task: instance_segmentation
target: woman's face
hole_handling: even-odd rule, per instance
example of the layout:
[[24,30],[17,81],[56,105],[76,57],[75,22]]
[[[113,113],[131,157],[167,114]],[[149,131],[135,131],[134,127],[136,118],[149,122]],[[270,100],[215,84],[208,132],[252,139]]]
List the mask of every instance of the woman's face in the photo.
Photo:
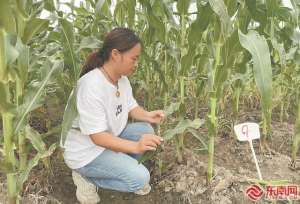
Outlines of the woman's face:
[[134,46],[134,47],[127,51],[123,53],[119,53],[119,56],[116,61],[118,65],[118,71],[120,75],[130,76],[135,70],[138,63],[138,59],[141,51],[141,44],[139,43]]

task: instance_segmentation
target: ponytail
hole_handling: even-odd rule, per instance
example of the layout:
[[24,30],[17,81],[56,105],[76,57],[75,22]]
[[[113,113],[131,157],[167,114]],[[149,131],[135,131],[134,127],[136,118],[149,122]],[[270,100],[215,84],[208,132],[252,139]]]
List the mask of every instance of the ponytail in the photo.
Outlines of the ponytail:
[[82,71],[80,75],[80,77],[84,75],[90,71],[96,68],[103,66],[104,63],[109,59],[110,55],[110,54],[105,47],[104,47],[100,49],[100,50],[92,52],[87,58],[87,59],[82,69]]

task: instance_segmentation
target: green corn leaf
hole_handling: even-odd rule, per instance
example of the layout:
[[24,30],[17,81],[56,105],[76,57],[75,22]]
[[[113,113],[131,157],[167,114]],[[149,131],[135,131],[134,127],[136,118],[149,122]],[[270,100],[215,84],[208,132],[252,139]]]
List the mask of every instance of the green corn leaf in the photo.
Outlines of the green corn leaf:
[[77,56],[75,56],[74,47],[73,48],[74,40],[74,35],[73,26],[70,22],[66,20],[61,18],[59,21],[61,29],[62,42],[64,47],[64,66],[68,68],[70,68],[71,76],[73,83],[75,84],[79,76],[80,72],[80,70],[78,65]]
[[100,13],[101,10],[105,2],[105,0],[98,0],[96,4],[96,8],[95,9],[96,13]]
[[3,28],[0,28],[0,81],[4,81],[6,79],[7,73],[7,34]]
[[279,7],[276,11],[276,13],[275,13],[279,20],[284,21],[288,23],[290,23],[291,19],[294,19],[294,20],[296,24],[296,26],[298,21],[297,17],[296,20],[294,16],[293,14],[294,14],[293,10],[289,9],[291,8],[283,7]]
[[26,25],[22,39],[25,45],[26,44],[33,38],[33,36],[44,31],[46,31],[49,25],[49,20],[36,18],[34,18],[30,20]]
[[178,0],[177,4],[177,8],[178,12],[182,15],[186,15],[188,13],[188,9],[190,4],[190,0]]
[[6,0],[1,0],[0,3],[0,28],[3,28],[9,33],[15,34],[16,32],[16,23],[12,9],[10,3],[10,1]]
[[99,0],[98,0],[96,4],[95,11],[97,16],[102,16],[102,15],[107,17],[110,18],[112,17],[112,14],[110,9],[111,7],[111,1]]
[[151,12],[148,12],[148,16],[147,17],[150,24],[155,30],[155,36],[157,36],[157,37],[160,42],[164,42],[165,40],[165,26],[161,20]]
[[174,15],[173,16],[172,4],[167,3],[169,2],[163,1],[156,1],[159,2],[161,4],[162,10],[162,15],[165,15],[167,17],[168,21],[172,26],[176,26],[176,21]]
[[134,24],[135,10],[136,4],[136,0],[127,0],[126,3],[127,10],[128,14],[128,23],[131,28]]
[[193,44],[189,49],[187,54],[182,57],[181,62],[181,66],[180,75],[184,75],[188,72],[191,67],[193,63],[193,59],[195,55],[195,47]]
[[255,81],[258,87],[260,93],[262,97],[262,103],[263,109],[270,111],[272,103],[272,70],[271,65],[269,48],[265,38],[254,31],[251,31],[246,35],[239,31],[239,38],[241,45],[251,53],[253,61],[253,69]]
[[25,10],[25,6],[26,2],[22,1],[16,1],[16,5],[13,10],[14,10],[15,17],[17,25],[17,34],[20,38],[24,35],[24,31],[26,26],[28,23],[28,16]]
[[[11,65],[12,64],[16,61],[20,54],[15,46],[16,39],[17,39],[15,35],[8,34],[6,37],[6,53],[7,61],[7,65]],[[12,70],[7,70],[10,71]]]
[[18,75],[24,85],[27,80],[28,75],[29,61],[29,46],[23,44],[21,40],[18,38],[16,46],[16,50],[17,49],[19,53],[23,53],[18,57],[18,65],[17,67]]
[[230,33],[232,29],[231,25],[231,21],[227,11],[227,9],[226,5],[225,5],[223,0],[209,0],[209,2],[213,11],[218,15],[222,25],[222,32],[223,36],[227,37]]
[[254,183],[265,185],[286,185],[290,183],[290,181],[288,180],[264,180],[252,179],[248,179],[249,182]]
[[53,0],[44,0],[44,9],[45,9],[50,12],[55,12],[55,5]]
[[20,174],[17,180],[17,190],[18,192],[22,190],[24,182],[28,179],[30,172],[38,163],[42,156],[39,152],[38,154],[34,155],[36,156],[30,160],[27,165],[25,170],[22,172]]
[[273,17],[275,14],[279,6],[278,3],[279,5],[279,1],[275,0],[267,0],[265,1],[266,5],[266,10],[267,10],[266,12],[268,17]]
[[51,41],[58,42],[59,43],[61,39],[61,37],[60,33],[55,31],[51,31],[48,36],[48,38],[49,42],[53,42]]
[[16,173],[16,170],[15,172],[14,168],[10,162],[6,162],[4,159],[0,159],[0,172],[5,173]]
[[38,132],[28,125],[25,128],[25,130],[26,138],[29,139],[34,148],[42,155],[46,150],[46,146],[44,142],[43,143],[41,135]]
[[40,82],[39,87],[31,99],[31,101],[24,107],[23,108],[21,113],[17,120],[16,125],[14,131],[14,133],[17,133],[21,128],[28,114],[32,109],[38,102],[39,101],[43,91],[48,82],[49,82],[52,75],[54,71],[63,65],[62,61],[55,61],[44,79]]
[[140,163],[138,164],[143,163],[148,160],[154,157],[156,153],[155,151],[147,151],[139,158],[138,163]]
[[44,151],[42,155],[41,156],[42,159],[50,157],[54,152],[57,148],[58,144],[57,143],[53,143],[48,149],[49,150]]
[[79,50],[86,48],[93,49],[95,49],[100,48],[102,43],[97,38],[93,36],[88,36],[90,37],[86,37],[82,38],[81,42],[80,43]]
[[209,4],[207,4],[203,7],[200,7],[200,11],[199,9],[197,16],[197,19],[193,21],[192,25],[191,23],[190,31],[188,35],[189,46],[191,46],[195,45],[195,42],[197,42],[201,40],[202,34],[207,28],[209,24],[211,21],[213,12]]
[[184,119],[180,120],[178,124],[177,124],[175,128],[167,130],[168,131],[164,132],[163,137],[165,141],[172,139],[175,135],[181,134],[187,130],[188,128],[192,128],[196,129],[200,127],[200,126],[204,124],[204,120],[198,119],[194,119],[196,120],[192,121],[188,119]]
[[266,7],[264,3],[259,1],[245,0],[246,5],[250,13],[252,18],[256,21],[260,22],[262,25],[266,24],[267,20],[267,14]]
[[165,117],[166,117],[172,114],[178,110],[179,110],[180,105],[181,103],[179,102],[175,102],[177,103],[171,103],[170,106],[169,105],[165,111],[164,109]]
[[286,65],[286,53],[284,48],[284,44],[282,43],[278,43],[277,39],[276,38],[272,38],[271,41],[273,47],[277,52],[280,59],[280,65],[283,67],[287,66]]
[[290,1],[292,5],[294,10],[293,14],[295,15],[293,15],[295,22],[296,20],[296,25],[299,25],[299,9],[297,5],[297,2],[299,1],[295,0],[290,0]]
[[10,65],[15,62],[19,55],[19,53],[17,49],[12,45],[11,41],[16,38],[14,37],[16,36],[6,33],[6,31],[2,28],[0,28],[0,81],[2,81],[6,83],[8,80],[9,72],[11,72],[14,70],[8,70],[9,65]]
[[62,125],[62,129],[60,141],[60,146],[62,146],[63,148],[66,138],[67,134],[72,125],[73,121],[77,115],[76,100],[76,90],[72,90],[71,94],[70,95],[64,112]]
[[[48,150],[46,149],[42,152],[44,153],[37,153],[28,163],[24,171],[21,172],[17,180],[17,186],[19,192],[22,188],[24,183],[28,178],[31,171],[38,163],[41,159],[43,159],[52,155],[55,150],[57,146],[55,143],[51,145]],[[37,135],[38,138],[41,135]]]
[[119,1],[116,5],[114,12],[114,17],[116,21],[119,25],[123,26],[125,22],[124,23],[125,17],[125,5],[123,1]]
[[7,95],[7,91],[6,84],[5,84],[0,81],[0,99],[1,97],[0,104],[0,112],[1,114],[11,112],[14,110],[15,106],[11,103],[10,103]]
[[204,139],[208,139],[206,138],[201,137],[201,136],[197,130],[190,128],[189,127],[187,131],[191,133],[193,137],[194,136],[198,141],[200,141],[203,146],[203,149],[208,149],[207,144],[208,143],[205,143]]
[[233,16],[236,12],[239,7],[238,0],[226,0],[228,1],[224,1],[224,2],[226,5],[228,12],[229,16]]

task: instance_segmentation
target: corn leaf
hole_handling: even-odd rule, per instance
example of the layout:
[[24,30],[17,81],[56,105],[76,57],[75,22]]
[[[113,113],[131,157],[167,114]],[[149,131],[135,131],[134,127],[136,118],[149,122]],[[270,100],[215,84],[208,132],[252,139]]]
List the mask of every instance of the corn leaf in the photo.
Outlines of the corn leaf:
[[1,97],[0,104],[0,112],[1,114],[11,112],[14,110],[15,106],[11,103],[10,104],[9,99],[7,95],[6,87],[5,87],[6,85],[0,81],[0,99]]
[[211,21],[213,12],[209,4],[204,5],[206,6],[200,7],[200,8],[198,12],[196,20],[193,21],[190,27],[190,31],[188,35],[189,46],[195,45],[195,42],[197,42],[201,40],[202,34],[207,28],[209,24]]
[[41,32],[46,31],[49,25],[49,20],[36,18],[34,18],[30,20],[26,25],[22,39],[24,43],[25,44],[26,44],[31,40],[33,36]]
[[96,4],[96,8],[95,9],[96,13],[100,13],[101,10],[105,2],[105,0],[98,0]]
[[11,35],[7,33],[6,32],[3,28],[0,28],[0,81],[7,82],[8,80],[8,75],[10,70],[8,70],[8,66],[13,63],[14,63],[17,58],[18,58],[19,54],[18,50],[12,45],[10,41],[14,36]]
[[71,94],[70,95],[64,112],[62,125],[62,129],[60,141],[60,146],[63,147],[66,139],[67,134],[72,125],[73,121],[77,115],[76,100],[76,90],[72,90]]
[[188,9],[190,4],[190,0],[178,0],[177,5],[177,11],[182,15],[186,15],[188,13]]
[[13,12],[12,13],[12,9],[10,5],[10,1],[6,0],[1,0],[0,3],[0,28],[4,28],[8,33],[15,33],[16,31],[16,24]]
[[253,69],[255,81],[257,85],[262,98],[262,103],[263,109],[268,112],[270,111],[272,103],[272,70],[271,65],[269,48],[265,38],[254,31],[251,31],[246,35],[239,31],[239,38],[241,45],[251,53],[253,62]]
[[192,128],[188,128],[188,132],[192,134],[192,136],[193,136],[203,145],[203,149],[208,149],[207,145],[204,140],[204,139],[208,139],[206,138],[200,137],[202,136],[198,133],[200,132]]
[[204,120],[198,119],[194,119],[196,120],[192,121],[188,119],[184,119],[180,120],[178,124],[177,124],[175,128],[167,130],[168,131],[164,132],[163,137],[165,141],[172,139],[175,135],[181,134],[185,132],[188,128],[192,128],[196,129],[200,127],[200,126],[204,124]]
[[21,79],[22,83],[26,83],[28,75],[29,61],[29,46],[23,44],[21,40],[18,37],[17,41],[16,48],[17,49],[19,53],[23,53],[18,57],[18,64],[17,69],[19,78]]
[[290,1],[292,5],[294,10],[293,15],[294,19],[296,23],[296,25],[299,25],[299,9],[297,5],[297,2],[300,2],[296,0],[290,0]]
[[27,116],[27,115],[38,102],[42,94],[42,92],[49,81],[54,71],[63,65],[62,61],[55,61],[44,79],[39,83],[39,87],[31,99],[31,101],[23,107],[22,111],[19,117],[18,117],[14,131],[14,133],[17,133],[22,127]]
[[41,135],[34,130],[29,126],[27,126],[26,129],[26,134],[27,138],[31,141],[33,145],[38,152],[35,156],[35,157],[30,160],[27,165],[25,170],[21,172],[17,180],[17,186],[18,190],[21,190],[25,181],[27,180],[30,172],[38,163],[40,159],[43,159],[47,157],[51,156],[57,147],[57,144],[55,143],[50,146],[49,149],[46,149],[46,147],[44,143],[41,139]]
[[195,55],[195,46],[193,45],[194,46],[190,46],[188,51],[186,55],[183,56],[181,60],[181,66],[180,75],[183,76],[181,75],[186,75],[191,67],[193,62],[193,59]]
[[63,45],[64,49],[64,65],[65,67],[70,69],[71,75],[72,80],[74,84],[75,84],[79,76],[80,72],[78,65],[77,56],[76,58],[73,45],[74,43],[74,35],[73,26],[70,22],[66,20],[61,18],[59,21],[61,29],[61,34],[62,38],[61,41]]
[[0,159],[0,172],[5,173],[16,173],[16,171],[15,171],[13,166],[10,162],[6,162],[4,159]]
[[126,4],[128,15],[128,23],[130,27],[134,26],[135,9],[136,5],[136,0],[127,0],[125,6]]
[[22,190],[24,182],[28,179],[30,171],[36,166],[41,158],[42,155],[39,153],[35,155],[34,158],[31,159],[28,163],[25,170],[24,171],[20,173],[19,177],[17,179],[17,190],[18,192]]
[[28,125],[25,128],[25,130],[26,138],[29,139],[34,148],[41,154],[43,154],[46,150],[46,146],[44,142],[43,143],[41,135],[38,132]]
[[168,108],[164,110],[165,114],[165,118],[166,117],[172,114],[179,109],[181,103],[179,102],[175,102],[177,103],[171,103],[170,106],[166,107]]
[[97,38],[92,36],[87,36],[89,37],[85,37],[81,40],[80,44],[79,49],[80,50],[85,48],[94,49],[100,48],[102,43]]
[[5,80],[7,73],[7,62],[6,43],[6,33],[4,29],[2,28],[0,28],[0,81],[1,81]]
[[209,0],[209,2],[213,11],[218,15],[222,25],[222,33],[225,37],[228,36],[232,29],[231,25],[231,21],[227,11],[227,9],[226,5],[225,5],[223,0]]

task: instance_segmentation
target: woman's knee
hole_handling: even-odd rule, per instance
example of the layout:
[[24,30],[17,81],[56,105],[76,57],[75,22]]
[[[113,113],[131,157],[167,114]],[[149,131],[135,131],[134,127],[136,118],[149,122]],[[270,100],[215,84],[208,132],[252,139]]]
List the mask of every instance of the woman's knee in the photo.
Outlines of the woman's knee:
[[137,168],[132,176],[134,177],[133,180],[133,181],[130,186],[130,191],[133,192],[137,191],[141,189],[147,184],[149,183],[150,179],[150,174],[147,168],[142,165],[138,165],[138,168]]
[[144,127],[142,129],[144,134],[154,134],[154,130],[151,124],[146,122],[142,122],[141,125]]

